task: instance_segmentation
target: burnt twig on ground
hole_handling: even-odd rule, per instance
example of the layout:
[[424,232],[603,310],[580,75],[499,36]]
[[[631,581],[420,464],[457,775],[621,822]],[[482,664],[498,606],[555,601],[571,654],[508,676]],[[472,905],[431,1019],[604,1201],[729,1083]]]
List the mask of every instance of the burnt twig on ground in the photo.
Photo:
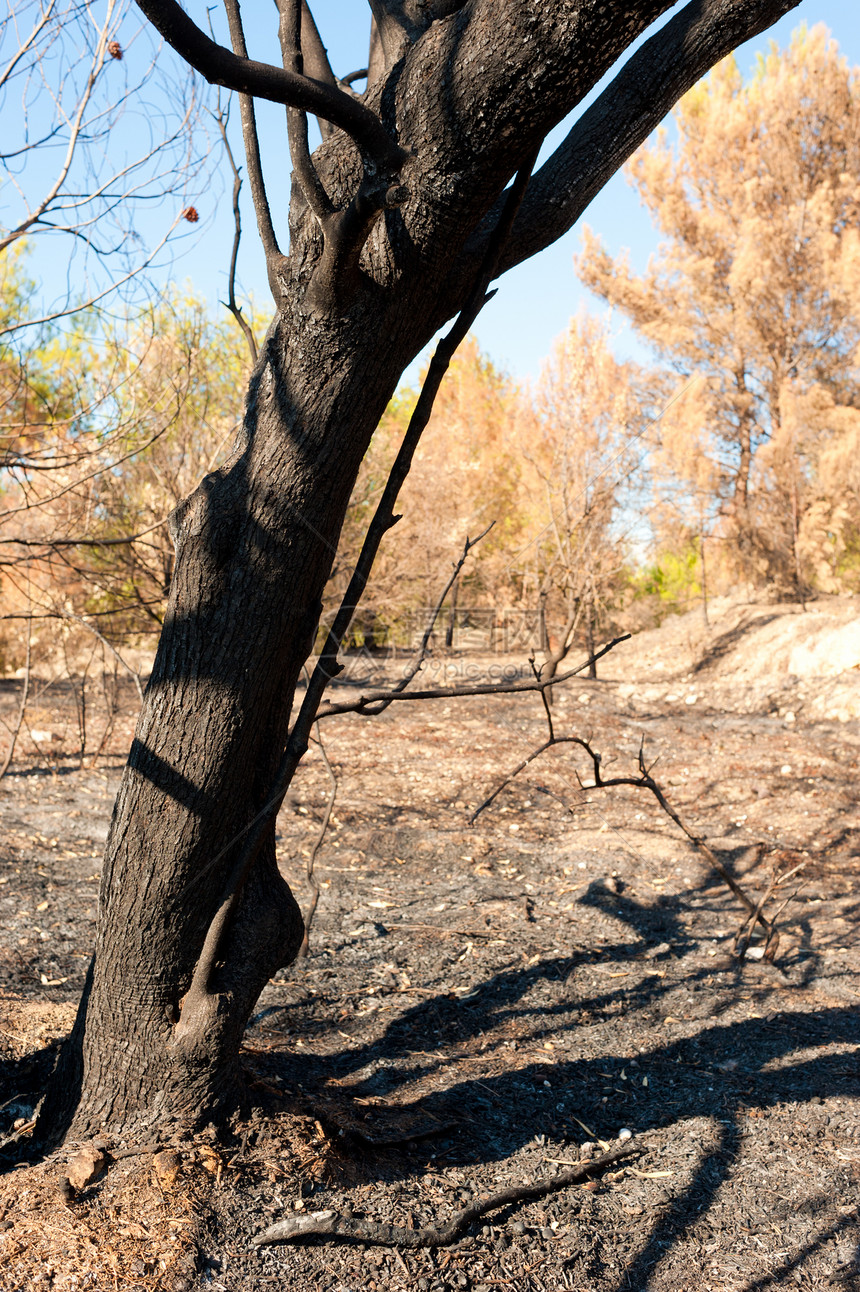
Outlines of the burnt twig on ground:
[[632,1153],[639,1153],[639,1149],[628,1142],[622,1147],[532,1184],[507,1188],[457,1212],[449,1224],[441,1227],[430,1226],[412,1229],[366,1219],[344,1216],[330,1210],[290,1217],[271,1226],[251,1240],[257,1246],[322,1237],[399,1248],[442,1247],[455,1242],[471,1224],[483,1216],[504,1206],[536,1200],[567,1187]]

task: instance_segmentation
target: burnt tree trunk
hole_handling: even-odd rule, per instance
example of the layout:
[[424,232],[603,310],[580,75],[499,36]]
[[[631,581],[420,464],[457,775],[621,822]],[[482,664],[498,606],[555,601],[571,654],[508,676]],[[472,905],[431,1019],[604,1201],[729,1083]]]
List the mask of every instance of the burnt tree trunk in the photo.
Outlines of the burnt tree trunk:
[[[299,909],[276,864],[273,823],[269,829],[220,952],[213,1010],[180,1028],[182,1002],[240,844],[227,847],[266,803],[286,739],[297,679],[314,641],[324,590],[357,467],[405,362],[332,328],[325,347],[317,326],[309,339],[278,322],[267,337],[249,392],[241,443],[228,466],[206,478],[172,519],[177,557],[165,624],[107,840],[95,954],[73,1037],[42,1113],[44,1125],[81,1135],[106,1125],[187,1118],[203,1110],[208,1118],[235,1104],[239,1087],[237,1060],[243,1029],[263,987],[276,970],[294,960],[304,932]],[[350,365],[338,359],[347,347]]]
[[[405,367],[468,295],[499,215],[505,185],[549,130],[575,107],[643,30],[672,6],[669,0],[558,0],[374,1],[373,85],[356,99],[333,80],[321,46],[296,49],[298,6],[284,1],[271,64],[248,61],[235,7],[228,6],[235,55],[208,39],[173,0],[138,0],[168,42],[210,81],[287,105],[294,174],[288,259],[277,248],[252,147],[247,166],[278,311],[249,384],[242,434],[227,465],[207,477],[173,517],[176,559],[164,628],[106,844],[95,950],[78,1016],[43,1106],[39,1128],[46,1137],[213,1118],[233,1107],[241,1090],[237,1056],[245,1024],[267,979],[296,956],[303,935],[299,910],[276,865],[273,821],[240,886],[230,889],[242,836],[272,796],[299,672],[311,648],[347,502],[370,437]],[[735,44],[769,25],[797,0],[695,0],[638,51],[533,178],[497,267],[502,272],[558,238],[685,90]],[[312,110],[335,123],[311,159],[296,109]],[[196,976],[215,928],[220,929],[202,993]]]

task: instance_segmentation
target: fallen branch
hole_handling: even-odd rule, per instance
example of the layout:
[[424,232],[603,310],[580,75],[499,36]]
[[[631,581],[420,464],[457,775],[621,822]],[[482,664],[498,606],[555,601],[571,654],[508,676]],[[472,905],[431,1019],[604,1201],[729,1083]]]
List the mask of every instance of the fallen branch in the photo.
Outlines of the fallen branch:
[[442,1247],[452,1244],[479,1218],[504,1206],[536,1200],[567,1187],[632,1153],[640,1153],[639,1149],[629,1143],[592,1161],[583,1163],[533,1184],[507,1188],[457,1212],[449,1224],[442,1227],[429,1226],[415,1229],[359,1218],[344,1216],[332,1211],[322,1211],[290,1217],[273,1225],[251,1239],[255,1246],[260,1246],[318,1237],[400,1248]]

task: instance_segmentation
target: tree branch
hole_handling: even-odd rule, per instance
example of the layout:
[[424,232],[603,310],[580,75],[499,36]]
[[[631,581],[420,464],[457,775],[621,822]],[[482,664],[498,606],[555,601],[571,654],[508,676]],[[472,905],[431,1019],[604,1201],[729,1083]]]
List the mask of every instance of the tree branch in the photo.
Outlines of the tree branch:
[[[575,744],[585,752],[592,764],[593,784],[585,784],[576,772],[580,788],[597,790],[625,786],[649,791],[664,811],[722,878],[751,915],[753,924],[760,923],[771,941],[775,931],[773,924],[764,917],[762,909],[770,890],[763,901],[758,904],[749,897],[730,871],[702,837],[691,831],[667,799],[661,787],[652,777],[644,759],[644,737],[638,753],[639,776],[618,776],[605,779],[602,774],[602,755],[594,749],[589,740],[578,736],[559,737],[554,734],[550,717],[548,712],[549,737],[514,768],[480,805],[469,820],[471,825],[509,783],[538,757],[554,746],[562,744]],[[549,789],[538,787],[555,797]]]
[[386,697],[378,701],[378,708],[362,710],[366,716],[375,716],[382,713],[395,696],[406,690],[411,681],[421,669],[432,634],[445,600],[456,581],[465,563],[469,553],[487,534],[494,525],[494,520],[474,539],[466,538],[463,551],[432,610],[417,650],[401,679]]
[[10,729],[10,741],[6,754],[0,767],[0,781],[4,778],[10,766],[24,719],[29,695],[31,678],[32,636],[32,619],[28,617],[27,640],[22,693],[15,722]]
[[[599,191],[678,101],[707,71],[742,42],[761,33],[798,4],[800,0],[693,0],[634,54],[592,106],[577,121],[562,144],[533,177],[500,264],[500,273],[534,256],[569,230]],[[484,222],[482,238],[488,237],[495,219],[492,211]],[[464,259],[476,254],[473,239]]]
[[234,234],[228,274],[228,296],[226,307],[233,316],[244,336],[250,352],[252,364],[256,363],[258,352],[257,342],[253,331],[236,300],[235,291],[236,272],[241,235],[241,214],[239,200],[242,182],[227,133],[225,116],[219,101],[215,117],[233,176],[232,202],[234,222]]
[[[276,271],[284,259],[280,249],[271,216],[263,175],[253,98],[245,94],[240,94],[239,99],[243,141],[250,187],[259,234],[266,262],[269,285],[276,303],[280,300],[281,290]],[[232,45],[236,54],[247,59],[247,51],[238,0],[225,0],[225,6]]]
[[176,0],[136,0],[140,9],[171,47],[209,82],[238,92],[312,112],[327,119],[347,132],[376,167],[385,172],[398,172],[409,155],[391,138],[376,115],[362,103],[345,92],[317,80],[234,54],[208,37],[185,13]]
[[[288,141],[296,178],[302,194],[319,221],[323,222],[333,211],[333,205],[321,183],[311,158],[308,140],[307,115],[299,108],[287,107]],[[279,13],[279,38],[284,69],[299,75],[303,73],[303,62],[301,41],[302,21],[302,0],[276,0]]]
[[353,701],[337,704],[331,703],[319,709],[318,715],[320,719],[352,712],[365,716],[373,716],[393,701],[463,698],[484,695],[529,693],[541,693],[552,687],[557,686],[586,670],[593,661],[600,659],[620,643],[630,638],[631,634],[625,634],[613,639],[578,666],[555,678],[522,682],[477,684],[468,686],[431,688],[418,691],[403,691],[398,688],[387,691],[370,692]]
[[328,829],[338,790],[338,780],[324,745],[318,721],[315,725],[317,743],[329,778],[329,795],[317,835],[307,859],[306,874],[312,893],[310,905],[304,917],[304,935],[296,958],[306,957],[309,953],[309,935],[319,900],[321,890],[314,872],[316,858]]
[[253,1238],[254,1245],[259,1246],[318,1237],[402,1248],[434,1248],[453,1244],[477,1219],[504,1206],[536,1200],[567,1187],[631,1154],[638,1154],[641,1150],[629,1141],[622,1146],[594,1159],[530,1184],[509,1187],[457,1212],[447,1225],[411,1229],[361,1218],[341,1216],[331,1210],[290,1217],[275,1224]]
[[[307,0],[302,0],[301,13],[301,49],[304,73],[314,79],[335,88],[344,88],[344,83],[338,80],[334,73]],[[334,128],[325,118],[316,117],[321,136],[324,141],[332,136]]]

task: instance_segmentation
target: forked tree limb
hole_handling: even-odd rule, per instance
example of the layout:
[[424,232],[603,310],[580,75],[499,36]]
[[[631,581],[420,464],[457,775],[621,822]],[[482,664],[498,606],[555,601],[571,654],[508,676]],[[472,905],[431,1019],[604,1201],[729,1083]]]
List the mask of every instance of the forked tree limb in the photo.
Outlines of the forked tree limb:
[[[312,160],[309,145],[307,115],[302,108],[287,106],[288,142],[296,180],[307,203],[320,222],[333,212],[333,205],[321,183]],[[283,65],[286,70],[299,75],[303,74],[302,31],[303,21],[301,0],[276,0],[279,13],[279,26],[278,31],[281,48]]]
[[[644,759],[644,737],[638,753],[639,775],[604,778],[602,774],[602,755],[594,749],[589,740],[576,736],[559,737],[554,734],[550,718],[550,736],[504,778],[472,815],[472,823],[524,769],[549,749],[562,744],[575,744],[584,751],[592,763],[593,783],[585,784],[576,772],[580,789],[599,790],[625,786],[649,791],[665,813],[678,827],[721,877],[750,914],[753,925],[758,922],[765,931],[770,942],[775,937],[775,926],[764,915],[762,910],[763,902],[756,902],[748,895],[731,872],[704,839],[690,830],[677,811],[668,801],[661,787],[651,775]],[[573,811],[563,800],[559,800],[569,811]]]
[[240,93],[308,111],[325,118],[344,130],[375,165],[384,172],[397,173],[409,156],[388,133],[377,116],[361,102],[344,91],[323,82],[233,53],[207,36],[183,10],[177,0],[137,0],[139,8],[164,39],[183,59],[209,82]]
[[[452,573],[432,609],[419,645],[403,676],[394,688],[377,702],[377,708],[359,710],[367,716],[375,716],[382,713],[396,696],[405,691],[412,680],[422,668],[432,634],[446,598],[457,579],[471,550],[487,535],[494,525],[494,520],[474,539],[467,536],[461,556],[454,564]],[[321,716],[329,716],[327,712]]]
[[[533,177],[501,263],[501,272],[521,263],[553,243],[577,221],[600,190],[690,88],[722,58],[730,54],[739,44],[759,34],[799,4],[799,0],[692,0],[631,56],[612,81],[575,123],[566,138]],[[489,213],[482,234],[478,233],[466,249],[465,262],[480,251],[475,246],[487,236],[495,215]]]
[[[263,248],[270,289],[276,302],[280,299],[281,290],[276,271],[283,259],[274,227],[263,175],[262,164],[253,98],[247,94],[239,94],[239,100],[243,142],[250,188],[260,240]],[[238,0],[224,0],[232,46],[237,56],[247,59],[247,50]]]
[[369,692],[353,701],[328,704],[319,708],[318,715],[320,719],[345,713],[357,713],[363,716],[372,716],[378,706],[384,702],[475,697],[482,695],[498,695],[542,692],[560,684],[584,672],[592,662],[600,659],[622,642],[628,640],[631,634],[623,634],[613,639],[578,666],[553,679],[543,679],[506,683],[489,683],[452,687],[427,688],[409,691],[390,690]]
[[323,1211],[290,1217],[273,1225],[252,1239],[253,1245],[260,1246],[284,1242],[298,1242],[317,1237],[400,1248],[436,1248],[452,1244],[478,1219],[502,1207],[536,1200],[563,1189],[624,1158],[642,1151],[629,1140],[625,1145],[599,1157],[528,1185],[509,1187],[457,1212],[448,1225],[412,1229],[366,1219],[342,1216],[333,1211]]

